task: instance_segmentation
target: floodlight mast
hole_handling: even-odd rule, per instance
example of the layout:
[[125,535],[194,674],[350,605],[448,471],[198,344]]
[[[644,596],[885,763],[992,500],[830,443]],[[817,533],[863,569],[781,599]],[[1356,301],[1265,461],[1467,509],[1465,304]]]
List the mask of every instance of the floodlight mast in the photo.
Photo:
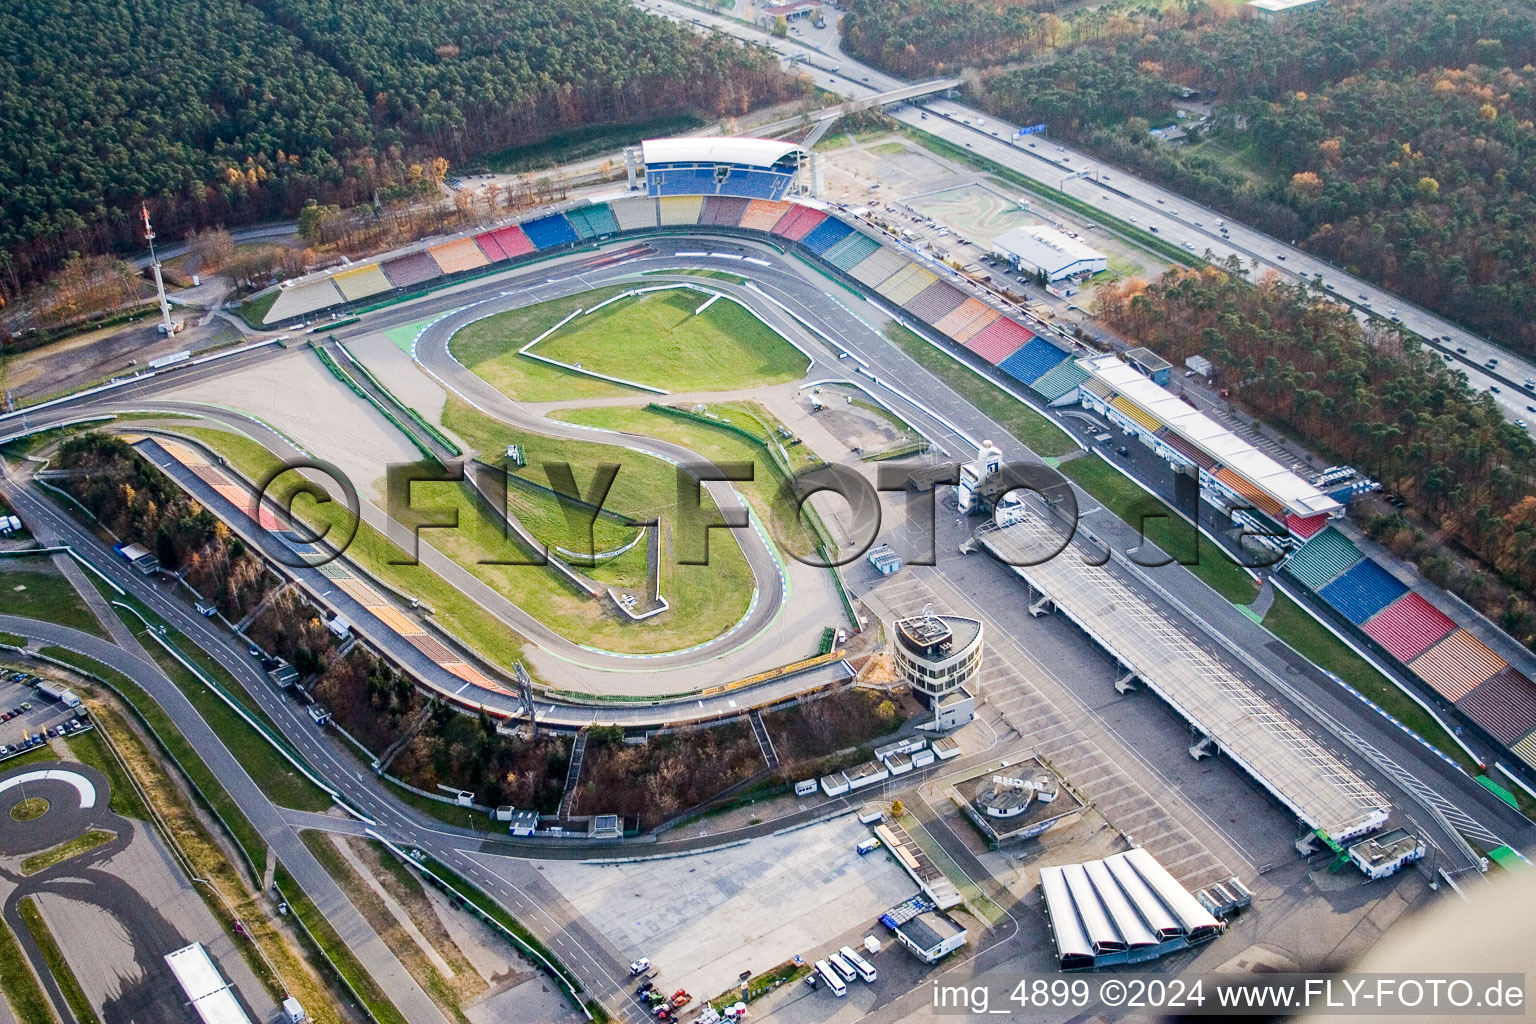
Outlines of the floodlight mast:
[[146,204],[141,204],[141,208],[145,237],[150,249],[151,262],[162,320],[159,326],[160,331],[167,336],[176,334],[176,327],[172,320],[169,306],[164,287],[161,265],[154,247],[155,234],[152,228]]

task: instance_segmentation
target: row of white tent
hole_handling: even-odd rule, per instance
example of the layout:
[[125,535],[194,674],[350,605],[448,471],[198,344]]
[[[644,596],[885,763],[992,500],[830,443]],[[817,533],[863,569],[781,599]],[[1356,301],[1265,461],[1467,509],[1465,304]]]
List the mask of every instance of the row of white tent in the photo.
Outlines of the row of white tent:
[[1225,927],[1145,849],[1135,848],[1098,861],[1041,868],[1041,882],[1061,970],[1077,970],[1153,959],[1215,937]]

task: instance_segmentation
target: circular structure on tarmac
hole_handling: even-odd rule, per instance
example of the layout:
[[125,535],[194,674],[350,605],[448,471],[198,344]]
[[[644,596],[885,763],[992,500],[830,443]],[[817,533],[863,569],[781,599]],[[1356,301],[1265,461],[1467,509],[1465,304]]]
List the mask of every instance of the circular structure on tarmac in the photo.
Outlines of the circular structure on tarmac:
[[[0,778],[0,855],[15,856],[30,854],[56,845],[84,832],[90,825],[94,810],[103,802],[108,789],[107,780],[95,769],[75,763],[54,762],[27,766]],[[40,813],[35,813],[38,800],[45,804]],[[19,807],[24,811],[19,819],[15,812]]]

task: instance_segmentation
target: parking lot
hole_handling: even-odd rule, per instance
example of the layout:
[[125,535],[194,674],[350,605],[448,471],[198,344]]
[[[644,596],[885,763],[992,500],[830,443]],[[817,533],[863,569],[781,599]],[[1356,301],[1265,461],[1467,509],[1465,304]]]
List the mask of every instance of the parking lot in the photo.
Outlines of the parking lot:
[[[616,864],[589,864],[553,860],[539,866],[549,881],[589,919],[604,922],[608,937],[627,958],[648,957],[656,971],[656,985],[669,993],[683,987],[701,1001],[733,989],[743,971],[758,974],[799,954],[811,963],[844,944],[858,945],[864,934],[890,935],[877,921],[880,914],[916,893],[916,885],[888,853],[859,856],[854,847],[871,832],[850,815],[742,845],[684,857]],[[807,991],[807,995],[835,1002],[830,993]]]
[[37,688],[39,682],[48,682],[28,672],[7,665],[0,667],[0,762],[46,742],[46,736],[66,735],[89,727],[89,721],[78,716],[76,708],[68,706]]

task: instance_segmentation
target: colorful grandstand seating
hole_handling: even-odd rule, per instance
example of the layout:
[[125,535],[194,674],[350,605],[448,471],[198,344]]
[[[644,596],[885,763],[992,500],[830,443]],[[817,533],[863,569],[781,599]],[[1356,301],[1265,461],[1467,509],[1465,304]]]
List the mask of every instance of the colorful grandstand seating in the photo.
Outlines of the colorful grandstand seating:
[[1507,662],[1463,629],[1457,629],[1407,664],[1411,670],[1445,698],[1456,701],[1493,675],[1507,667]]
[[1417,593],[1409,592],[1387,605],[1362,625],[1364,631],[1384,647],[1400,661],[1407,663],[1443,638],[1456,628],[1454,622]]
[[410,287],[442,276],[442,271],[436,262],[427,251],[418,251],[395,259],[382,262],[381,267],[394,286],[398,288]]
[[1237,494],[1246,499],[1252,507],[1262,511],[1278,522],[1284,520],[1285,508],[1272,497],[1256,487],[1243,477],[1228,467],[1221,467],[1215,472],[1215,477]]
[[717,185],[714,166],[699,168],[668,167],[657,169],[647,169],[646,186],[648,194],[655,196],[704,195],[716,193]]
[[830,248],[823,254],[823,258],[829,263],[843,271],[849,271],[881,248],[878,242],[858,232],[854,232]]
[[536,247],[520,225],[513,225],[491,232],[492,237],[505,253],[507,258],[514,258],[534,252]]
[[474,240],[489,261],[494,263],[507,259],[508,255],[494,236],[493,232],[486,232],[474,236]]
[[963,292],[944,281],[937,281],[903,304],[903,308],[920,320],[932,325],[964,303],[966,296]]
[[577,232],[578,236],[583,239],[612,234],[618,230],[618,226],[607,203],[601,203],[568,211],[566,217]]
[[618,225],[621,230],[638,230],[657,227],[658,223],[657,200],[649,196],[632,196],[613,201],[609,205]]
[[851,269],[848,274],[855,280],[871,288],[876,288],[886,280],[905,269],[910,263],[903,255],[889,248],[881,247]]
[[1328,528],[1300,547],[1284,564],[1284,570],[1315,592],[1363,559],[1363,555],[1355,545],[1336,530]]
[[537,249],[541,250],[577,241],[579,236],[564,214],[553,214],[522,223],[520,227]]
[[700,223],[710,225],[735,227],[739,224],[750,203],[749,199],[726,196],[711,196],[704,200]]
[[906,268],[882,282],[875,290],[894,304],[899,305],[909,301],[936,281],[937,277],[929,271],[916,264],[909,264]]
[[342,295],[332,279],[326,278],[307,283],[296,285],[282,290],[265,317],[264,323],[273,324],[310,313],[343,302]]
[[1292,536],[1304,541],[1310,538],[1327,526],[1329,518],[1326,514],[1322,514],[1306,517],[1302,517],[1291,514],[1286,517],[1285,525]]
[[955,310],[944,317],[934,325],[937,329],[958,343],[963,344],[986,327],[999,318],[1000,314],[981,300],[971,297]]
[[1068,358],[1068,354],[1042,338],[1033,338],[1000,365],[1001,369],[1016,379],[1026,384],[1032,384],[1051,369]]
[[1529,766],[1536,767],[1536,730],[1511,746],[1511,751]]
[[764,231],[770,231],[791,207],[785,202],[756,199],[751,201],[740,222],[742,228]]
[[659,200],[659,221],[661,225],[676,226],[696,225],[702,212],[703,198],[695,195],[681,196],[668,195]]
[[1407,592],[1408,588],[1375,561],[1365,558],[1317,592],[1320,596],[1352,622],[1361,624]]
[[349,302],[354,301],[390,290],[392,286],[376,262],[365,265],[336,274],[333,279],[344,299]]
[[1060,363],[1029,386],[1049,402],[1055,402],[1074,390],[1088,378],[1088,371],[1077,365],[1075,360],[1068,359]]
[[792,240],[799,240],[816,227],[828,216],[825,212],[795,203],[772,230],[773,233]]
[[834,245],[853,233],[853,229],[839,219],[827,217],[813,229],[800,239],[801,243],[819,255],[823,254]]
[[428,251],[444,274],[460,273],[480,268],[488,264],[487,258],[472,238],[461,238],[454,241],[431,247]]
[[966,347],[994,365],[1000,365],[1019,349],[1035,338],[1032,334],[1007,318],[999,318],[986,329],[978,333],[966,342]]
[[791,175],[764,171],[744,170],[740,168],[733,168],[728,176],[718,187],[719,194],[741,197],[773,200],[782,197],[787,190],[792,180]]
[[1536,683],[1514,668],[1506,668],[1493,675],[1455,702],[1457,707],[1492,737],[1506,746],[1514,744],[1536,729]]
[[1164,424],[1154,416],[1138,405],[1121,395],[1117,395],[1110,400],[1111,407],[1145,430],[1151,432],[1155,432],[1163,428]]

